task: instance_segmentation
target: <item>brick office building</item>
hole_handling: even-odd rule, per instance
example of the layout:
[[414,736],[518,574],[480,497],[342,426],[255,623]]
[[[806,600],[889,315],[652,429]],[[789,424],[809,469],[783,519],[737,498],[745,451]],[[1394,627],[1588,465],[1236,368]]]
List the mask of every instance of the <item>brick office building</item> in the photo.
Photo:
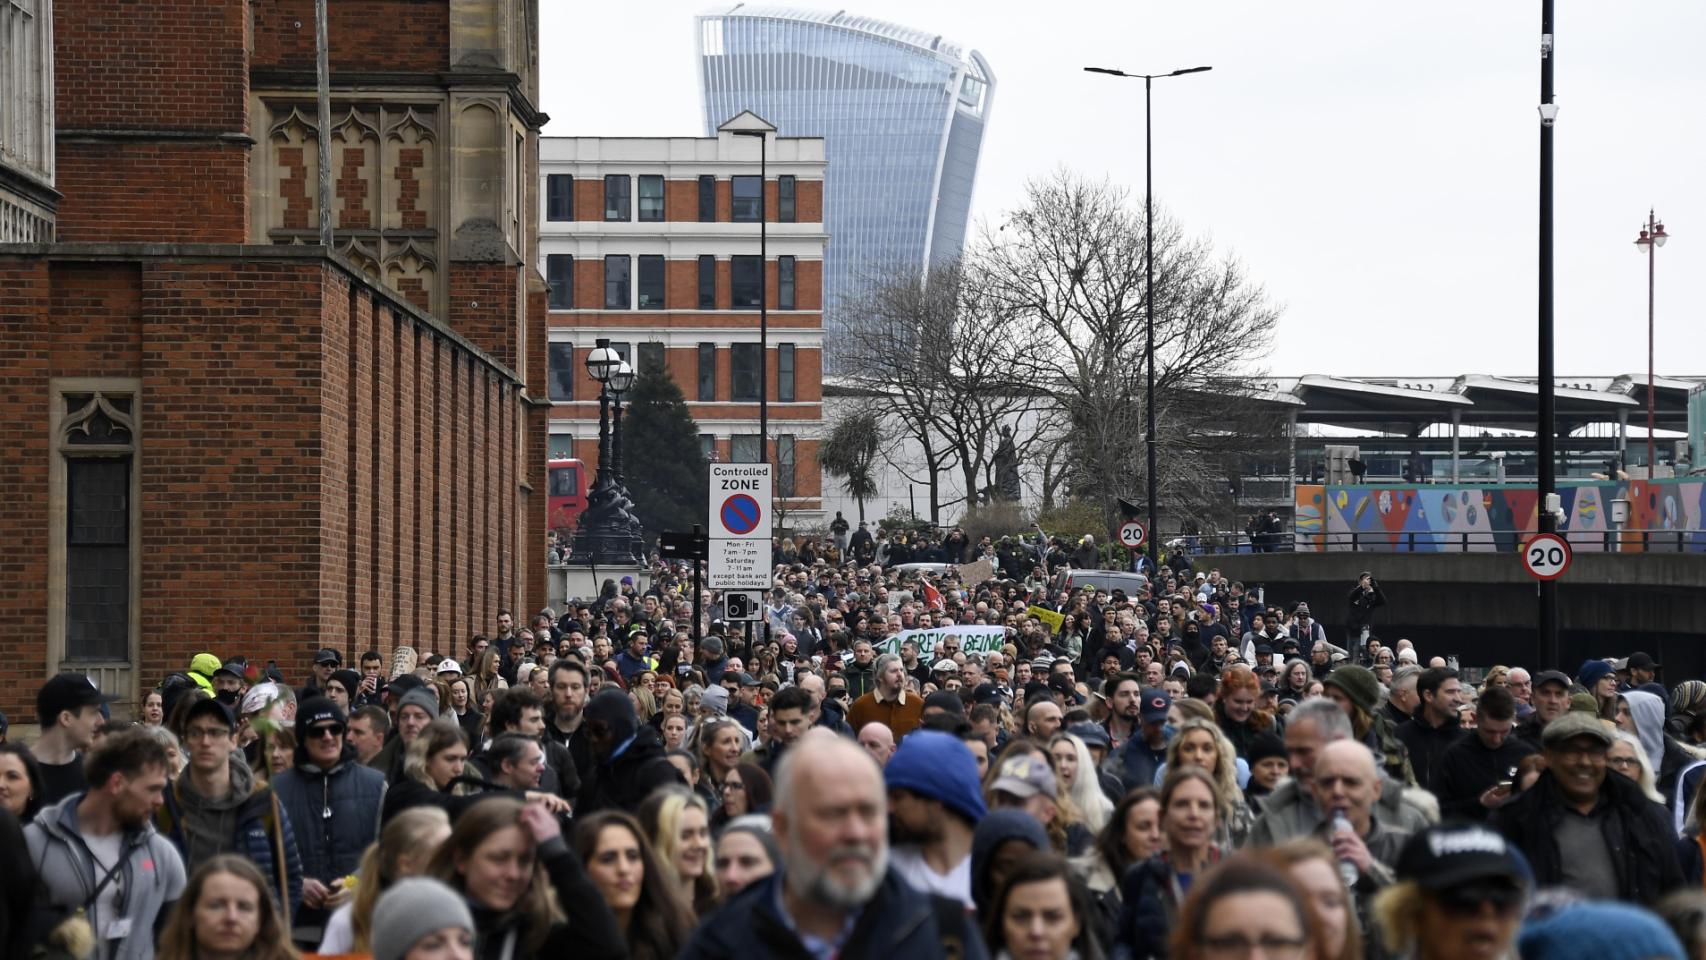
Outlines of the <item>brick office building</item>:
[[598,338],[607,338],[640,373],[663,366],[680,387],[699,427],[702,453],[723,462],[759,462],[760,142],[753,132],[765,135],[765,200],[768,240],[763,272],[767,295],[769,458],[775,466],[779,521],[793,528],[822,521],[822,478],[815,453],[822,433],[823,257],[827,237],[823,220],[825,158],[822,138],[778,138],[773,126],[748,112],[725,122],[715,138],[546,138],[541,141],[542,216],[538,262],[550,289],[549,376],[551,453],[597,464],[599,386],[585,371],[583,360]]
[[131,700],[200,650],[274,661],[299,682],[316,647],[458,651],[504,607],[536,610],[544,601],[545,293],[532,265],[538,128],[535,0],[348,0],[330,5],[334,253],[319,246],[313,0],[199,0],[133,7],[88,0],[35,0],[34,31],[52,26],[52,138],[57,148],[55,242],[0,244],[0,441],[8,460],[1,478],[0,655],[24,682],[0,689],[0,709],[21,720],[33,714],[33,676],[78,669]]

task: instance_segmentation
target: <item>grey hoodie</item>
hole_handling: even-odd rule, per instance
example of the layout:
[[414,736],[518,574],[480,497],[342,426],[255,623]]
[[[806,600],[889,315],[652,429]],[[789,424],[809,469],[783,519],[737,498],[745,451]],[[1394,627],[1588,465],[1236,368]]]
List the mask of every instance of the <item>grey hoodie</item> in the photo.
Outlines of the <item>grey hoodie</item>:
[[[122,916],[130,920],[131,935],[120,940],[102,941],[95,955],[100,960],[153,960],[154,926],[169,906],[182,896],[187,880],[182,860],[173,845],[157,833],[151,823],[144,823],[140,828],[127,832],[124,839],[124,862],[120,876]],[[77,805],[85,794],[77,793],[41,810],[24,831],[32,863],[36,866],[46,902],[68,917],[89,902],[104,874],[98,872],[77,823]],[[98,936],[112,918],[89,916],[90,921]]]
[[229,790],[225,796],[214,798],[203,797],[195,790],[189,769],[180,774],[176,787],[188,863],[200,864],[223,852],[231,852],[231,842],[236,830],[239,813],[253,791],[254,778],[242,752],[233,750],[229,758]]
[[1659,776],[1663,764],[1665,747],[1664,738],[1665,704],[1658,696],[1638,690],[1629,690],[1619,695],[1625,699],[1636,729],[1636,734],[1649,760],[1655,779]]

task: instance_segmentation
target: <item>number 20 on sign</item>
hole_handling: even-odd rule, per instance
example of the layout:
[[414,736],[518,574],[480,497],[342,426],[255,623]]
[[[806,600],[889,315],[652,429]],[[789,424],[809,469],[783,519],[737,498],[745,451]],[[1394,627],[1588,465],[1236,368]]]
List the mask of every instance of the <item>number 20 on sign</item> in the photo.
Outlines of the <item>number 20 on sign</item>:
[[1556,534],[1544,533],[1530,538],[1522,547],[1522,559],[1526,570],[1535,578],[1541,580],[1556,580],[1566,572],[1572,559],[1572,552],[1566,540]]

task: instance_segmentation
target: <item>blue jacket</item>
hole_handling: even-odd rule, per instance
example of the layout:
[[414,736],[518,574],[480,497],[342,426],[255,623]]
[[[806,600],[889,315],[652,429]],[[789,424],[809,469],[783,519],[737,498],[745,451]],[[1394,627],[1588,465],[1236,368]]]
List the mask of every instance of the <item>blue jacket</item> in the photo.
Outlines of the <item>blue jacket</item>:
[[[297,752],[297,766],[274,776],[273,788],[290,822],[296,826],[296,839],[304,876],[326,883],[354,873],[365,849],[378,838],[386,781],[380,772],[357,763],[354,749],[346,745],[339,763],[327,772],[309,762],[300,746]],[[330,809],[331,818],[323,816]]]
[[[875,894],[861,911],[838,956],[890,960],[936,960],[954,956],[963,960],[988,960],[984,944],[960,902],[918,892],[890,868]],[[783,877],[780,871],[765,880],[755,882],[702,922],[682,954],[680,960],[768,960],[774,958],[809,960],[812,956],[779,911],[778,885]]]
[[[301,904],[303,870],[289,817],[269,787],[254,788],[253,776],[240,751],[233,751],[231,758],[231,793],[211,802],[192,795],[186,799],[186,787],[192,774],[187,770],[164,792],[164,802],[155,815],[155,828],[175,845],[191,875],[202,861],[191,854],[206,845],[217,845],[217,853],[235,853],[250,859],[267,879],[269,891],[277,895],[279,880],[275,850],[282,844],[289,913],[294,918]],[[192,821],[214,820],[231,822],[231,832],[225,836],[191,838],[198,828]]]

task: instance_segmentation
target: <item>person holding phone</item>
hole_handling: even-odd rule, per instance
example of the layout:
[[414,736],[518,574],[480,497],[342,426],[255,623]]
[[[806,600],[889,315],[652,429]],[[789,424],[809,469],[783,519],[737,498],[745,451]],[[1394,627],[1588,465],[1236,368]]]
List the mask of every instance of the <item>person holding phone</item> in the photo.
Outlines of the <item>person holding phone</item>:
[[1514,795],[1518,768],[1524,758],[1538,752],[1538,748],[1511,733],[1515,723],[1516,701],[1505,687],[1491,687],[1483,692],[1477,704],[1475,727],[1442,753],[1434,777],[1443,819],[1485,820]]
[[1379,584],[1369,571],[1363,571],[1348,595],[1348,628],[1349,646],[1358,662],[1367,662],[1367,644],[1370,634],[1375,610],[1386,604],[1386,598]]

